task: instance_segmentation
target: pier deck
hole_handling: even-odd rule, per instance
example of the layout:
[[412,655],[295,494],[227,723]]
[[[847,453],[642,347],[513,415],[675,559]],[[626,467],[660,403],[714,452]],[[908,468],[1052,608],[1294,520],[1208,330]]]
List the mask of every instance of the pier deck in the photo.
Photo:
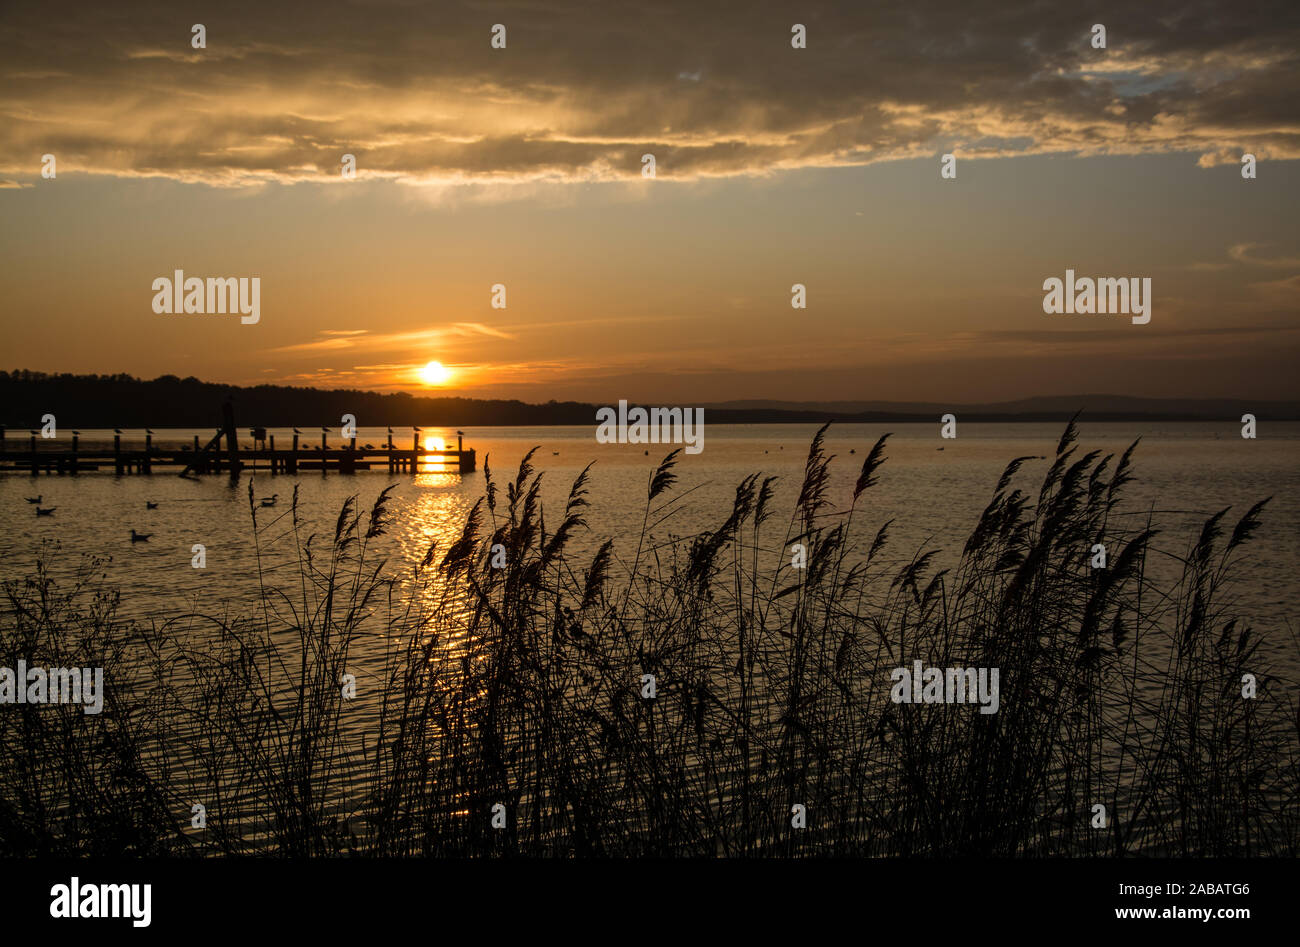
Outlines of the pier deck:
[[205,447],[195,435],[192,447],[154,447],[151,435],[145,435],[143,446],[123,446],[121,435],[115,436],[112,447],[82,448],[75,432],[69,441],[52,441],[33,434],[24,449],[14,449],[13,439],[0,428],[0,473],[15,473],[60,475],[109,470],[116,474],[152,474],[156,469],[183,475],[225,473],[254,470],[277,474],[293,474],[302,471],[349,473],[362,470],[383,469],[391,473],[414,473],[429,465],[443,465],[468,474],[476,470],[476,452],[465,448],[460,436],[454,449],[426,449],[420,446],[418,434],[408,450],[395,446],[391,436],[383,447],[358,446],[354,437],[340,445],[329,446],[323,434],[321,445],[307,446],[296,433],[289,449],[276,449],[274,436],[258,438],[254,433],[254,447],[241,445],[233,428],[221,428]]

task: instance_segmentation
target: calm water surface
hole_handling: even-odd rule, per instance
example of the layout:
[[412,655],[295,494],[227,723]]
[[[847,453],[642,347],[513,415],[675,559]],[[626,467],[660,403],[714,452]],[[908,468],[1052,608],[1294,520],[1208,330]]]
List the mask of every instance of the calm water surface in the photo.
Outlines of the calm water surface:
[[[60,542],[59,570],[71,570],[82,553],[102,557],[107,580],[122,590],[124,613],[158,620],[202,602],[206,612],[239,611],[255,596],[256,562],[248,497],[250,478],[257,498],[280,494],[277,508],[257,510],[266,555],[289,547],[287,507],[296,485],[307,530],[331,536],[340,506],[352,494],[367,509],[381,489],[394,482],[392,527],[382,550],[396,566],[417,562],[435,540],[443,549],[457,536],[466,513],[483,491],[485,454],[499,484],[512,477],[528,449],[539,446],[533,465],[545,472],[543,493],[550,529],[559,522],[571,481],[592,461],[587,531],[578,533],[569,552],[584,565],[604,539],[614,537],[616,551],[631,559],[642,524],[648,478],[671,445],[597,445],[592,427],[468,428],[464,443],[478,451],[479,470],[466,476],[432,467],[415,475],[298,473],[295,477],[248,471],[235,482],[221,474],[190,481],[169,473],[118,477],[102,472],[69,477],[0,474],[0,576],[9,580],[26,574],[44,540]],[[1081,423],[1080,453],[1093,448],[1118,454],[1141,436],[1125,510],[1139,515],[1151,510],[1164,529],[1156,548],[1183,555],[1206,516],[1230,505],[1229,525],[1256,500],[1271,496],[1262,525],[1241,564],[1238,601],[1279,662],[1295,671],[1294,618],[1300,599],[1294,580],[1300,557],[1300,423],[1265,423],[1258,440],[1243,440],[1235,423]],[[878,484],[859,503],[857,544],[868,544],[879,524],[893,518],[889,548],[903,562],[922,547],[942,549],[939,568],[952,565],[1008,461],[1022,455],[1052,457],[1064,424],[961,424],[956,440],[940,440],[937,424],[832,425],[826,444],[834,455],[831,497],[846,506],[864,455],[883,432],[893,431]],[[730,511],[736,484],[750,472],[780,477],[768,539],[779,545],[799,487],[814,424],[802,425],[708,425],[702,454],[680,456],[676,511],[654,530],[660,540],[718,526]],[[154,432],[156,445],[185,444],[212,436],[210,429]],[[1027,462],[1016,483],[1034,496],[1049,460]],[[454,430],[427,428],[426,447],[455,446]],[[38,518],[24,498],[39,494],[56,515]],[[207,569],[191,568],[191,547],[198,542],[207,547]],[[357,443],[383,444],[385,429],[361,428]],[[112,431],[82,431],[82,444],[111,443]],[[271,429],[281,446],[292,441],[291,429]],[[131,543],[130,529],[152,535],[147,543]],[[411,432],[396,435],[397,445],[409,448]]]

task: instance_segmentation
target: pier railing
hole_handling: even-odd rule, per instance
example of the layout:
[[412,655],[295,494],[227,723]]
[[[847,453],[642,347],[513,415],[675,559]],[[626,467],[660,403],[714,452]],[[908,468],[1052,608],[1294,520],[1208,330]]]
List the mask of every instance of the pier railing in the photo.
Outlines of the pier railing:
[[142,445],[123,445],[123,435],[115,432],[111,449],[103,444],[88,448],[81,443],[80,431],[73,431],[69,440],[51,440],[32,432],[24,446],[0,426],[0,473],[73,474],[111,469],[116,474],[152,474],[156,469],[188,475],[238,472],[247,469],[290,475],[302,471],[350,473],[361,470],[385,469],[390,473],[414,473],[431,464],[453,467],[463,474],[476,471],[476,451],[463,448],[463,437],[458,435],[455,449],[425,449],[417,428],[409,449],[397,445],[391,432],[382,446],[358,445],[356,436],[331,445],[323,428],[319,444],[306,444],[306,435],[294,433],[290,445],[277,447],[274,433],[267,436],[264,429],[253,429],[252,447],[241,445],[231,417],[205,445],[194,435],[192,445],[155,446],[151,430],[144,433]]

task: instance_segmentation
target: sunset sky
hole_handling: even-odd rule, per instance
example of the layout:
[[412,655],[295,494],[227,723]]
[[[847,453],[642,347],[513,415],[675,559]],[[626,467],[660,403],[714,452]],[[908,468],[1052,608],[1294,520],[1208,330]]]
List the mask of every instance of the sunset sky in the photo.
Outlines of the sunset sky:
[[[1066,16],[1046,3],[548,3],[8,4],[0,15],[0,299],[5,369],[194,376],[213,381],[442,392],[473,396],[687,403],[751,398],[985,401],[1078,392],[1180,397],[1300,398],[1300,6],[1280,3],[1093,2]],[[1044,315],[1042,282],[1070,268],[1082,276],[1152,278],[1152,322],[1138,327],[1123,316]],[[242,326],[237,316],[154,314],[151,282],[180,268],[189,276],[261,278],[261,322]],[[435,359],[451,369],[442,387],[427,388],[420,369]],[[791,284],[807,285],[808,309],[791,309]],[[940,178],[941,154],[957,155],[957,179]],[[1257,155],[1258,179],[1242,180],[1240,158]],[[807,49],[790,47],[794,23],[807,26]],[[1090,46],[1092,24],[1106,25],[1107,49]],[[490,306],[494,283],[507,286],[507,309]],[[506,25],[506,49],[491,48],[492,25]],[[206,50],[190,46],[194,23],[206,26]],[[356,179],[340,175],[343,154],[356,155]],[[45,153],[56,155],[57,178],[40,176]],[[644,153],[656,156],[656,179],[641,177]]]

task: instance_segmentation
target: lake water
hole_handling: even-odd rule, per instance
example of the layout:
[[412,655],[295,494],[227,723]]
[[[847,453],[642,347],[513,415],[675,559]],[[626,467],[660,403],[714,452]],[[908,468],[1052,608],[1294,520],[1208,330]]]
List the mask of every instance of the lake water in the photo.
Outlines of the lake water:
[[[530,447],[539,446],[533,464],[543,472],[548,528],[558,525],[571,481],[592,461],[587,530],[576,535],[570,553],[583,565],[607,537],[615,539],[615,553],[631,557],[642,526],[648,478],[671,446],[596,444],[593,427],[469,428],[464,445],[478,450],[479,470],[465,476],[432,468],[417,474],[303,472],[290,476],[248,470],[234,483],[225,474],[185,480],[171,472],[118,477],[102,472],[68,476],[0,475],[0,577],[16,579],[30,571],[37,549],[47,540],[62,544],[57,569],[71,569],[82,553],[103,558],[106,580],[122,590],[123,614],[158,620],[202,600],[210,614],[226,604],[236,613],[254,597],[256,563],[248,498],[250,477],[257,498],[280,494],[277,507],[257,509],[264,541],[286,545],[287,508],[296,485],[303,519],[322,534],[331,534],[340,506],[353,493],[366,509],[381,489],[393,482],[393,525],[384,550],[396,568],[419,561],[433,541],[446,549],[484,487],[484,458],[502,487]],[[1155,547],[1184,555],[1206,516],[1230,505],[1229,525],[1255,501],[1272,496],[1261,527],[1242,559],[1237,601],[1281,670],[1297,671],[1294,631],[1300,596],[1295,581],[1300,550],[1300,423],[1266,423],[1255,441],[1242,439],[1237,423],[1081,423],[1079,449],[1119,453],[1141,436],[1124,510],[1153,514],[1164,530]],[[890,551],[902,563],[922,547],[942,549],[939,568],[953,564],[1008,461],[1022,455],[1052,457],[1064,424],[960,424],[957,439],[939,439],[939,424],[832,424],[825,443],[833,454],[831,499],[846,506],[862,460],[878,436],[893,431],[878,482],[859,503],[860,544],[868,542],[879,524],[892,518]],[[779,543],[797,494],[810,441],[818,425],[708,425],[701,454],[680,456],[673,514],[653,531],[658,540],[715,527],[727,517],[738,481],[752,472],[778,476],[771,541]],[[1047,459],[1027,462],[1015,482],[1034,496],[1049,463]],[[188,444],[196,433],[205,442],[212,430],[155,431],[155,445]],[[427,428],[426,446],[456,445],[454,430]],[[40,519],[24,498],[39,494],[57,513]],[[111,443],[112,431],[81,431],[81,444]],[[357,443],[383,444],[384,429],[360,428]],[[191,568],[191,547],[200,542],[207,548],[207,568]],[[282,446],[291,442],[291,430],[270,429]],[[410,430],[394,435],[398,447],[410,447]],[[151,535],[149,542],[131,543],[130,529]]]

